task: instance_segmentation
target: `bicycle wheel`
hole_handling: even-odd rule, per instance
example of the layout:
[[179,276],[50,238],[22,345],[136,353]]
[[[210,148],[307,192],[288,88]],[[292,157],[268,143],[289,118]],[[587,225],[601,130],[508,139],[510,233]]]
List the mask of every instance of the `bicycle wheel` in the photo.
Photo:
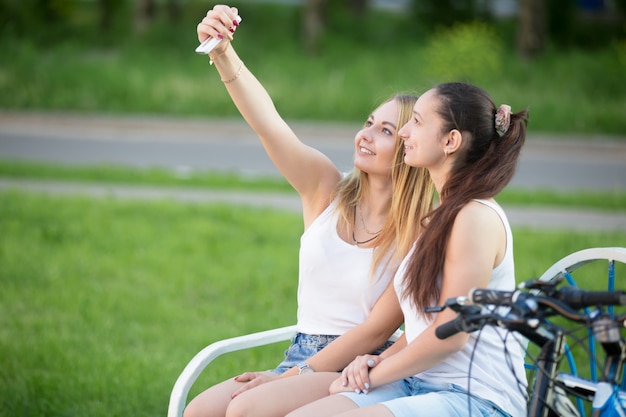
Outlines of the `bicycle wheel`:
[[[626,248],[620,247],[602,247],[587,249],[572,253],[556,262],[543,273],[539,279],[543,281],[549,281],[557,279],[564,279],[563,285],[576,286],[586,290],[605,291],[626,290]],[[555,319],[555,323],[568,329],[566,355],[559,367],[562,372],[581,377],[597,382],[602,376],[604,360],[604,353],[590,329],[584,326],[572,326],[565,320]],[[575,398],[580,415],[585,416],[590,410],[589,404],[585,404],[580,398]],[[626,307],[607,307],[608,313],[625,313]],[[626,374],[622,382],[622,390],[626,385]],[[532,358],[532,350],[529,350],[527,358]],[[624,339],[624,329],[619,331]],[[622,276],[618,281],[617,276]]]

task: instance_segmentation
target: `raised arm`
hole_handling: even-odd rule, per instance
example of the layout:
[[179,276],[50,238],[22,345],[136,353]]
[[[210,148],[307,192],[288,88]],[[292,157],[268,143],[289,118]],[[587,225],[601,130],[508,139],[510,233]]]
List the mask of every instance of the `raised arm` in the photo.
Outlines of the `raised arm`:
[[330,193],[340,178],[341,174],[328,157],[317,150],[301,142],[277,111],[271,98],[265,89],[253,74],[249,71],[232,46],[232,34],[236,30],[235,18],[238,12],[236,8],[219,5],[212,9],[197,27],[198,37],[200,43],[209,37],[223,37],[222,42],[209,54],[234,103],[251,128],[257,133],[268,155],[280,172],[302,197],[305,219],[314,219],[328,205]]

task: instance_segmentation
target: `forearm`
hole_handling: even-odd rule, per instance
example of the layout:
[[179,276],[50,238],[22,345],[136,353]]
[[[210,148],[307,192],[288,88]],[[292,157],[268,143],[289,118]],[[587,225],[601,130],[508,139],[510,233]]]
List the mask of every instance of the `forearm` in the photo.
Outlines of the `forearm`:
[[438,339],[434,334],[434,328],[429,328],[410,344],[393,355],[387,357],[371,370],[369,375],[370,383],[373,388],[409,377],[429,369],[437,365],[443,361],[449,356],[462,349],[467,340],[467,334],[460,334],[444,341]]
[[306,361],[315,371],[340,371],[352,361],[356,356],[371,353],[385,344],[391,335],[390,331],[373,333],[367,331],[367,329],[360,329],[357,327],[331,343],[325,348]]
[[[305,216],[315,218],[328,203],[328,194],[333,190],[341,175],[331,160],[320,152],[303,143],[278,113],[270,96],[254,75],[248,70],[230,43],[223,52],[210,55],[227,90],[237,108],[252,129],[257,133],[266,152],[276,167],[307,203],[312,201],[315,206],[313,213],[309,213],[311,207],[304,207]],[[317,201],[318,196],[324,203],[322,204]]]
[[273,130],[277,129],[277,126],[286,127],[277,111],[271,98],[265,89],[255,76],[250,72],[230,43],[224,51],[210,56],[231,98],[241,114],[253,130],[262,137],[271,137]]

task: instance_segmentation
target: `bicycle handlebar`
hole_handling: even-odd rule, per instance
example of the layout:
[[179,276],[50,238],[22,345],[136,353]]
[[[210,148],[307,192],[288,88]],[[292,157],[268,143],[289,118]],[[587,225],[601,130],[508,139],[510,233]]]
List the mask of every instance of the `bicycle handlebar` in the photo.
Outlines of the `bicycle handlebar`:
[[[455,319],[437,327],[435,331],[437,338],[442,339],[450,337],[460,332],[472,332],[487,324],[499,324],[506,327],[509,322],[519,328],[523,321],[525,327],[535,327],[536,323],[531,326],[527,320],[536,319],[549,315],[559,315],[573,321],[584,322],[589,321],[589,315],[576,311],[586,307],[597,306],[626,305],[626,291],[587,291],[571,287],[565,287],[554,292],[551,296],[536,295],[518,290],[514,291],[507,291],[473,288],[467,297],[450,298],[440,310],[446,307],[451,308],[459,313]],[[481,305],[489,305],[503,307],[510,307],[526,317],[521,321],[519,316],[508,317],[497,314],[492,311],[485,313]],[[617,321],[626,321],[626,315],[616,317]],[[468,300],[474,304],[467,304]]]
[[626,292],[622,291],[586,291],[573,287],[564,287],[556,294],[556,298],[560,301],[575,309],[581,309],[587,307],[597,306],[626,305]]
[[[487,317],[482,311],[482,308],[477,305],[468,305],[461,307],[463,314],[459,314],[456,319],[438,326],[435,330],[436,336],[440,339],[445,339],[454,335],[460,332],[471,332],[480,328],[482,323],[470,321],[466,319],[468,315],[479,317],[486,321]],[[462,303],[458,304],[462,306]]]
[[[575,310],[593,306],[626,305],[626,292],[622,291],[587,291],[572,287],[564,287],[555,294],[554,298],[568,307]],[[526,298],[529,296],[538,299],[543,299],[534,297],[527,293],[518,291],[504,291],[488,289],[481,289],[475,288],[469,291],[469,299],[476,304],[486,304],[500,306],[514,306],[520,298]]]

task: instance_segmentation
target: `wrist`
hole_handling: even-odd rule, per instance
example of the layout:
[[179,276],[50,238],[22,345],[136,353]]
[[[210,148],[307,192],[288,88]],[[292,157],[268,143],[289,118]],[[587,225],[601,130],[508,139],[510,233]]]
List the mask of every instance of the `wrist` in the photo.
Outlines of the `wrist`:
[[298,369],[298,374],[301,375],[307,373],[311,373],[315,372],[313,368],[310,367],[305,361],[301,362],[296,365]]
[[227,61],[229,58],[227,55],[232,48],[230,43],[222,50],[217,51],[215,50],[213,51],[208,54],[210,61],[209,60],[210,65],[217,64],[221,62]]

